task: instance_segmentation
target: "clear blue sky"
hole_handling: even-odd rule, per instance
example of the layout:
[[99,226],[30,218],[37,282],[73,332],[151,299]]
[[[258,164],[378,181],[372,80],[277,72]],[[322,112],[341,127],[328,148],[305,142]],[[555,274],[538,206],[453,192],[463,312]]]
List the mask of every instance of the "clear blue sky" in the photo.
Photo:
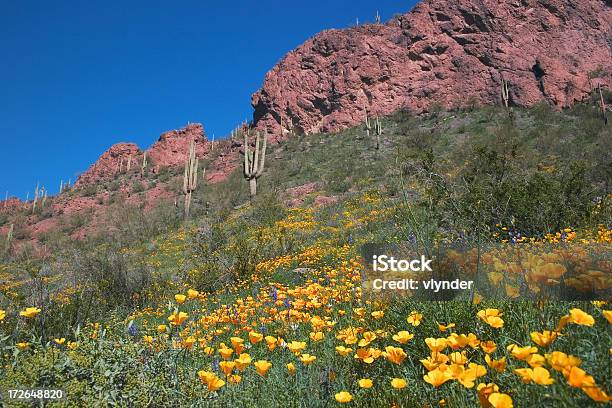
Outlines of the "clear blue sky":
[[225,135],[239,122],[252,117],[250,95],[260,87],[265,74],[283,55],[323,29],[344,27],[354,24],[357,16],[361,22],[372,22],[378,9],[384,21],[415,6],[416,0],[333,0],[297,2],[263,0],[255,1],[43,1],[20,0],[3,2],[0,18],[0,200],[6,193],[23,198],[34,189],[38,180],[52,192],[58,191],[60,180],[74,179],[114,143],[122,141],[136,142],[142,149],[151,145],[162,132],[181,127],[189,121],[203,123],[209,137],[214,133],[218,137]]

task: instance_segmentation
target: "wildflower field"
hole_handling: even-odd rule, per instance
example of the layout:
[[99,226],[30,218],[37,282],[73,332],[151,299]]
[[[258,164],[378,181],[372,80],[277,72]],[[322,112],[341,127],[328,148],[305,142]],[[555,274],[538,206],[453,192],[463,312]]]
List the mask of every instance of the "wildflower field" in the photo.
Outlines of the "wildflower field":
[[[417,118],[388,118],[384,123],[388,130],[383,149],[397,160],[375,161],[380,153],[356,146],[355,131],[290,141],[280,147],[262,192],[252,203],[205,208],[196,196],[194,220],[167,226],[140,240],[103,240],[59,250],[53,259],[6,258],[1,265],[0,330],[0,389],[62,389],[66,395],[48,406],[375,407],[570,407],[607,406],[612,392],[612,304],[607,303],[612,285],[610,197],[602,181],[609,177],[596,162],[586,168],[573,154],[580,155],[558,140],[559,152],[539,142],[575,133],[589,139],[582,152],[611,137],[608,130],[588,121],[590,113],[520,112],[517,123],[508,124],[503,112],[483,110]],[[432,247],[442,242],[469,242],[470,251],[454,254],[453,262],[482,281],[467,299],[419,301],[403,296],[377,296],[366,293],[361,247],[369,243],[402,243],[416,240]],[[325,176],[334,176],[299,205],[289,206],[281,199],[286,188]],[[547,295],[558,287],[576,299],[568,302]],[[313,198],[325,194],[336,197],[331,205],[315,206]],[[32,402],[3,400],[6,406],[30,406]],[[501,145],[486,144],[502,133],[507,137]],[[448,140],[460,140],[465,157]],[[206,200],[221,187],[201,191]],[[86,276],[68,271],[108,271]],[[234,191],[239,175],[226,183]],[[231,198],[241,204],[245,196]]]

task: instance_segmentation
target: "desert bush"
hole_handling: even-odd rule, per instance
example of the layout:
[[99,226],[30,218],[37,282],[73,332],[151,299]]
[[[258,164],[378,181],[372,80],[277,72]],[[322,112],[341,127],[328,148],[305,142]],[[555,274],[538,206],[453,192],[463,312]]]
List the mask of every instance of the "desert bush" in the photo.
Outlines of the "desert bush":
[[27,217],[24,215],[19,215],[13,220],[14,226],[14,231],[13,235],[14,239],[19,240],[27,240],[31,238],[31,232],[28,223]]
[[592,225],[603,220],[592,220],[591,216],[595,198],[603,192],[588,187],[585,166],[577,162],[564,166],[556,172],[537,171],[532,173],[524,173],[508,166],[505,160],[490,152],[480,151],[470,168],[465,171],[458,183],[426,172],[419,173],[428,175],[425,185],[423,200],[428,203],[432,214],[442,221],[442,228],[449,228],[456,232],[465,231],[487,235],[498,225],[513,226],[514,230],[528,236],[540,236],[572,226],[584,226],[588,220]]
[[53,209],[50,204],[41,209],[40,215],[39,216],[41,220],[47,219],[52,217],[55,215]]
[[85,186],[80,189],[81,194],[86,197],[91,197],[97,194],[97,186],[94,184],[90,184]]
[[136,194],[140,193],[146,190],[145,189],[145,188],[141,181],[136,180],[132,185],[132,192]]
[[62,232],[68,235],[72,234],[81,228],[85,226],[92,220],[93,216],[93,210],[89,209],[81,211],[68,215],[61,217],[59,222],[59,226]]
[[165,183],[169,181],[174,175],[173,171],[168,167],[162,167],[156,175],[157,180],[161,183]]
[[142,258],[142,254],[134,253],[123,253],[120,246],[110,244],[93,246],[85,244],[81,247],[74,247],[58,256],[56,265],[62,269],[64,287],[76,289],[66,301],[66,305],[70,305],[74,315],[69,319],[72,326],[85,322],[93,316],[98,316],[119,307],[133,307],[137,305],[140,294],[144,293],[152,283],[151,272]]
[[247,279],[252,276],[259,261],[267,257],[278,255],[283,250],[278,247],[276,242],[272,242],[263,235],[262,231],[267,227],[271,227],[285,215],[285,209],[275,193],[260,193],[250,205],[246,207],[244,215],[236,220],[230,220],[227,213],[222,212],[215,216],[207,219],[200,223],[196,234],[192,237],[188,246],[188,257],[192,264],[188,269],[186,278],[191,285],[199,290],[210,291],[222,284],[228,284],[239,279]]
[[113,192],[119,190],[119,189],[121,186],[121,182],[118,180],[114,180],[110,182],[107,187],[108,191]]
[[[133,204],[118,204],[109,211],[105,225],[109,231],[101,231],[98,235],[97,239],[103,242],[115,242],[125,246],[137,244],[143,242],[164,232],[174,228],[180,223],[180,213],[172,204],[164,200],[160,200],[152,209],[148,210],[141,205]],[[112,234],[107,233],[112,230]]]

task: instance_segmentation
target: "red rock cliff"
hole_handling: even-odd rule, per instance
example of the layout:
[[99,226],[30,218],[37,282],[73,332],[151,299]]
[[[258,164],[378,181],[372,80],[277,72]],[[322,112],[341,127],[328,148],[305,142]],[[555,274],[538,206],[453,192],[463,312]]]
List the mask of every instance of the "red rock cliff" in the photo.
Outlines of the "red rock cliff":
[[75,186],[79,187],[85,185],[94,184],[100,181],[113,179],[119,173],[126,170],[129,162],[131,168],[135,168],[142,164],[142,153],[136,144],[130,143],[118,143],[110,147],[105,153],[104,152],[94,164],[90,166],[88,170],[78,177]]
[[374,115],[385,115],[400,109],[421,112],[436,104],[452,108],[475,102],[485,104],[499,104],[502,76],[509,84],[511,104],[524,107],[545,100],[560,108],[586,97],[590,91],[589,74],[598,73],[597,81],[611,87],[612,2],[601,0],[424,0],[408,13],[392,19],[388,23],[322,32],[287,55],[267,74],[262,88],[252,96],[256,128],[275,133],[292,127],[302,132],[334,131],[363,122],[366,109]]
[[[157,172],[160,168],[183,165],[185,161],[191,141],[195,141],[197,154],[200,158],[209,151],[210,147],[204,133],[202,124],[192,123],[181,129],[165,132],[159,138],[146,152],[148,157],[149,168],[153,167]],[[119,172],[126,172],[129,160],[132,169],[141,168],[144,154],[134,143],[119,143],[114,145],[103,154],[87,171],[80,175],[75,184],[77,187],[96,183],[103,180],[113,180]]]
[[195,141],[196,149],[196,154],[201,158],[210,148],[205,135],[203,126],[198,123],[188,124],[184,129],[169,131],[161,135],[158,140],[147,152],[156,168],[166,167],[171,166],[184,165],[188,152],[191,141]]

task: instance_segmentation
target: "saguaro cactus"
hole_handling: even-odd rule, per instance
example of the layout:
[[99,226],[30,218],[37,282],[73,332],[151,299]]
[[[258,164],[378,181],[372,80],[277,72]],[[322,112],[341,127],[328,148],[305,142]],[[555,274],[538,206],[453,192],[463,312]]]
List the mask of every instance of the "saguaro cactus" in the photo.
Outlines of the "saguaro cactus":
[[[251,199],[257,194],[257,180],[262,174],[264,169],[267,143],[267,138],[257,131],[254,153],[249,151],[248,132],[244,132],[244,177],[249,183],[250,193]],[[260,139],[263,138],[263,145],[260,154]]]
[[601,111],[605,126],[606,125],[608,124],[608,120],[607,115],[606,106],[603,95],[602,88],[601,84],[598,85],[598,89],[600,100],[600,107]]
[[42,190],[42,196],[41,205],[41,209],[44,208],[47,198],[47,190],[46,190],[43,185]]
[[141,175],[144,175],[145,170],[147,166],[147,154],[148,153],[144,152],[143,157],[141,169]]
[[36,186],[34,198],[32,206],[32,213],[34,213],[36,208],[37,203],[39,196],[39,185],[37,182],[37,186]]
[[191,204],[192,194],[195,190],[197,186],[197,178],[198,166],[199,162],[196,156],[195,147],[194,141],[191,141],[189,150],[188,157],[185,163],[183,186],[183,194],[185,195],[184,206],[185,218],[188,218],[190,212],[190,208]]
[[506,80],[502,77],[501,92],[502,102],[505,108],[508,109],[509,107],[509,93],[508,84]]
[[372,128],[370,120],[366,109],[365,118],[365,124],[366,134],[368,138],[370,136],[370,132]]
[[376,150],[379,150],[380,146],[380,135],[381,137],[383,131],[381,122],[380,122],[379,118],[376,118],[375,124],[376,144]]
[[11,224],[8,231],[6,241],[6,247],[8,251],[13,237],[14,229],[14,224]]

